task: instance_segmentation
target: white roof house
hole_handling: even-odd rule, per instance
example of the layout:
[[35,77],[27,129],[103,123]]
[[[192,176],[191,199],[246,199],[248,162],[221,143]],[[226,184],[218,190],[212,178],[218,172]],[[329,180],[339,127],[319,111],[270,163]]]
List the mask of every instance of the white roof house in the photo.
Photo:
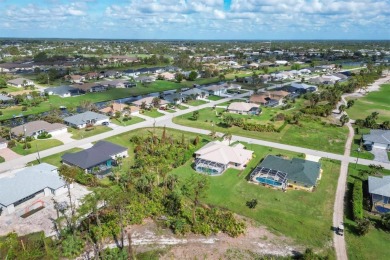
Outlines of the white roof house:
[[253,151],[247,150],[245,148],[242,144],[238,144],[234,146],[230,146],[223,143],[219,141],[214,141],[207,144],[197,151],[195,153],[196,159],[195,163],[195,167],[196,171],[206,173],[213,175],[220,174],[225,170],[230,167],[241,169],[244,169],[246,165],[252,158]]
[[234,102],[230,104],[227,109],[229,112],[238,113],[257,114],[259,114],[260,110],[259,105],[254,103],[238,102]]
[[66,192],[66,184],[64,180],[62,180],[57,171],[57,167],[46,163],[43,163],[38,165],[22,169],[12,173],[7,173],[0,176],[0,206],[5,212],[9,214],[15,211],[15,207],[17,207],[25,202],[32,200],[37,197],[47,196],[51,194],[58,195]]
[[[140,107],[144,102],[147,107],[153,107],[153,100],[157,97],[153,97],[153,96],[151,97],[146,97],[133,102],[132,102],[135,106]],[[160,106],[165,106],[170,103],[169,102],[165,100],[161,99],[160,100]]]

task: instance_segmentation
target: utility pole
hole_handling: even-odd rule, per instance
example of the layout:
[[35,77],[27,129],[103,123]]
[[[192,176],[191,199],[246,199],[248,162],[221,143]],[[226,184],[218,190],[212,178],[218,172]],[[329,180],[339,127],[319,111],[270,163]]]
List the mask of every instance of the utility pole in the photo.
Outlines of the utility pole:
[[357,159],[355,165],[355,170],[357,168],[357,164],[358,164],[359,157],[361,150],[360,146],[357,150],[358,152],[358,154]]
[[26,126],[25,125],[23,126],[24,134],[25,148],[25,150],[27,150],[27,146],[26,131]]

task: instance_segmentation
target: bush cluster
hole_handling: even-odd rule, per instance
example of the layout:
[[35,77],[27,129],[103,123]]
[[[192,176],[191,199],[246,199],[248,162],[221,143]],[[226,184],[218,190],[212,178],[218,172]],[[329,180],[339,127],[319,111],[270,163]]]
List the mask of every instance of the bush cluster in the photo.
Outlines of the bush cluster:
[[362,183],[359,179],[354,182],[352,196],[353,212],[353,216],[355,220],[359,220],[363,219],[363,190]]

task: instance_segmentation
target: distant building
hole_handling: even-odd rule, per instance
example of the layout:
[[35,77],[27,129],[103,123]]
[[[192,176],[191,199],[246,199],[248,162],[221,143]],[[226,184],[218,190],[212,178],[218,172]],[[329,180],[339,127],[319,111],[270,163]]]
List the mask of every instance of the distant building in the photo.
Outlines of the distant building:
[[363,144],[367,151],[368,150],[372,150],[372,148],[376,148],[381,149],[390,150],[390,130],[386,130],[372,129],[371,131],[370,129],[370,134],[367,134],[363,135]]
[[243,114],[252,115],[257,115],[261,113],[261,110],[258,104],[253,103],[239,102],[233,102],[227,107],[228,112],[233,113]]
[[11,80],[7,81],[7,84],[17,87],[23,87],[30,86],[34,86],[34,82],[31,80],[24,78],[18,78]]
[[67,126],[63,124],[57,123],[49,123],[45,121],[41,120],[37,120],[39,121],[33,121],[10,129],[13,136],[29,136],[36,137],[41,134],[45,132],[46,132],[52,135],[52,136],[56,136],[65,133],[67,133]]
[[84,128],[89,125],[101,125],[105,123],[109,123],[109,117],[108,117],[104,115],[89,111],[86,112],[78,114],[68,117],[64,118],[64,122],[68,125],[72,127],[77,128],[79,129]]

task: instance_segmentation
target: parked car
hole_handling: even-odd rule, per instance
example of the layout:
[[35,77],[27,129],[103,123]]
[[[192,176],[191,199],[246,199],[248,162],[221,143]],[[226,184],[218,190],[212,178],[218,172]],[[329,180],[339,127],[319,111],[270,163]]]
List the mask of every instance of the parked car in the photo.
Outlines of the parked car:
[[102,125],[107,126],[109,125],[109,122],[103,122]]
[[343,236],[344,232],[344,224],[341,222],[337,229],[337,234],[341,236]]

